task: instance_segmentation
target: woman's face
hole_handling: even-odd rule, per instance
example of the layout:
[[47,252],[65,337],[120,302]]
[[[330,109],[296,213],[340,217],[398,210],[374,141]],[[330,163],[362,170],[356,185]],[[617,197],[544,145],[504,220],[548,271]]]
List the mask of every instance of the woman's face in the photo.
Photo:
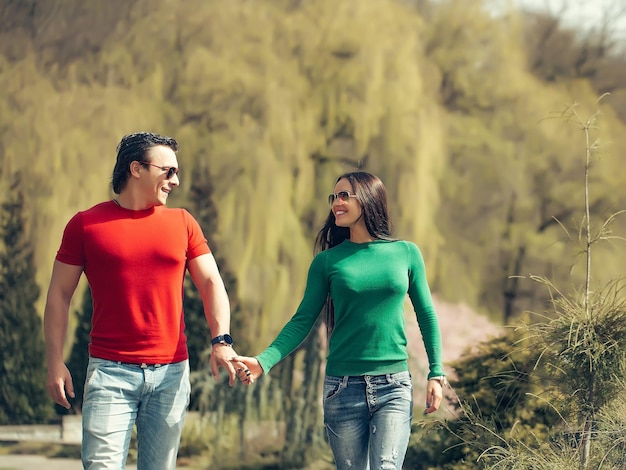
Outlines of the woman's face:
[[334,187],[334,199],[331,205],[331,209],[335,217],[335,224],[340,227],[354,227],[360,221],[362,223],[362,209],[360,204],[355,196],[354,190],[350,182],[346,178],[341,178]]

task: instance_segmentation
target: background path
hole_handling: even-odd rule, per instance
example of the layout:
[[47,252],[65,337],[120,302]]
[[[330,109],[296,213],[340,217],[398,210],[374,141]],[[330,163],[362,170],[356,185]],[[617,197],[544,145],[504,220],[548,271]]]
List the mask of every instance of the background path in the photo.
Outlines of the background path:
[[[80,460],[75,459],[53,458],[47,458],[43,456],[29,455],[0,455],[0,470],[36,470],[40,469],[49,470],[82,470],[82,465]],[[127,465],[126,470],[136,470],[136,465]]]

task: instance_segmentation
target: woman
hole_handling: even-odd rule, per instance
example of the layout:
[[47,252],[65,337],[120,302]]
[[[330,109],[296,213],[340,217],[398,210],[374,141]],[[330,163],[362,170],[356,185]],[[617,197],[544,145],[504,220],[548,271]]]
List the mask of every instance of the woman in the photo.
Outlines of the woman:
[[388,215],[386,190],[378,177],[365,172],[351,172],[339,177],[329,198],[331,211],[316,240],[317,254],[311,263],[304,296],[296,312],[269,347],[256,357],[235,357],[233,361],[241,361],[248,368],[238,371],[238,376],[245,384],[250,384],[297,348],[310,331],[325,303],[330,334],[323,397],[324,421],[337,469],[389,468],[401,469],[410,437],[413,405],[411,377],[409,371],[404,315],[404,301],[408,292],[417,316],[430,366],[427,384],[427,400],[425,414],[435,412],[440,405],[445,378],[441,358],[441,336],[428,285],[422,255],[414,243],[392,239]]

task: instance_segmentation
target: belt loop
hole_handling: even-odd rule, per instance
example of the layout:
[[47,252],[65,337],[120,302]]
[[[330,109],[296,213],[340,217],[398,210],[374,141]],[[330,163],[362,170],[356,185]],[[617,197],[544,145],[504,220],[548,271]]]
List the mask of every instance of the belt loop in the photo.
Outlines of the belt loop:
[[349,376],[343,376],[341,383],[342,388],[346,388],[348,384],[348,382]]
[[145,363],[143,363],[139,366],[143,369],[147,369],[148,367],[149,366]]

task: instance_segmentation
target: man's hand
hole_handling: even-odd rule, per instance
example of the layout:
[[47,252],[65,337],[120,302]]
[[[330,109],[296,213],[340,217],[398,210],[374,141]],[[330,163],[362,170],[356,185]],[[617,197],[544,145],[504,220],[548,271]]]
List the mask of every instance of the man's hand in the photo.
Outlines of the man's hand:
[[233,348],[227,344],[217,343],[219,344],[213,345],[210,357],[210,365],[212,373],[216,381],[219,379],[219,368],[222,367],[226,368],[229,376],[229,386],[233,387],[236,375],[235,367],[241,368],[245,366],[236,362],[233,363],[233,360],[237,355]]
[[74,398],[75,395],[72,378],[68,368],[63,362],[59,363],[56,363],[48,368],[46,383],[46,388],[47,392],[54,402],[67,409],[71,409],[71,405],[69,402],[67,397]]
[[48,367],[46,381],[46,389],[48,394],[54,402],[67,409],[72,408],[67,397],[74,398],[74,389],[71,375],[63,360],[63,349],[68,322],[69,310],[72,297],[84,268],[83,267],[66,264],[55,259],[52,275],[45,305],[43,322],[46,351],[46,360]]

